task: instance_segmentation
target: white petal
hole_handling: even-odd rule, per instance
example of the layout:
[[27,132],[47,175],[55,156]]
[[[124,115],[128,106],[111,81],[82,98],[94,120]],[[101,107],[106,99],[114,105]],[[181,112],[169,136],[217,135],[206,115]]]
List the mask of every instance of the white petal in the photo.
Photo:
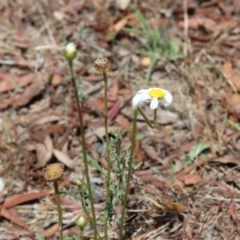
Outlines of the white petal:
[[158,107],[159,101],[157,98],[153,98],[151,101],[150,105],[150,109],[154,110]]
[[66,47],[66,51],[70,53],[72,53],[76,51],[76,45],[73,43],[68,43]]
[[165,95],[163,99],[164,103],[164,106],[167,106],[171,104],[173,100],[172,94],[166,90],[163,91],[165,91]]
[[141,94],[136,94],[133,98],[132,100],[133,108],[137,107],[138,105],[145,101],[149,99],[149,96],[145,93],[139,93]]

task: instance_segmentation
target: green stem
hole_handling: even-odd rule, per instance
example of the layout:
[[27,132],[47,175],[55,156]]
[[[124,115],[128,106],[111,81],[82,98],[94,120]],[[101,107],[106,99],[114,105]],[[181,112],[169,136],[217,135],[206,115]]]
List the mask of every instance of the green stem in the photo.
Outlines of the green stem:
[[123,228],[125,220],[125,216],[126,206],[128,194],[130,184],[130,180],[132,172],[133,159],[134,153],[135,142],[136,134],[137,116],[137,114],[138,110],[136,108],[134,111],[133,125],[132,138],[131,145],[131,149],[129,161],[128,165],[127,174],[126,187],[123,202],[122,213],[120,223],[120,240],[122,240],[123,234]]
[[91,208],[92,218],[92,222],[94,233],[94,240],[97,240],[97,234],[98,236],[97,227],[96,216],[95,211],[93,197],[91,187],[90,177],[89,174],[87,158],[86,147],[85,135],[84,131],[83,120],[82,111],[78,95],[76,83],[74,76],[73,69],[72,61],[68,61],[69,63],[70,73],[71,77],[71,81],[74,89],[74,93],[77,101],[77,110],[80,123],[81,134],[82,140],[82,146],[84,165],[84,171],[86,175],[86,180],[89,197],[90,204]]
[[[111,168],[110,151],[109,147],[110,141],[109,142],[108,123],[108,106],[107,101],[108,101],[107,97],[108,89],[108,83],[107,76],[106,72],[103,73],[104,83],[104,104],[105,108],[104,112],[105,126],[106,147],[107,165],[108,169],[107,169],[106,188],[106,205],[107,207],[110,203],[110,180]],[[108,235],[107,235],[109,216],[108,211],[107,209],[109,208],[107,208],[105,209],[104,226],[104,235],[105,239],[108,239]]]
[[137,107],[137,109],[143,117],[146,122],[147,123],[149,127],[153,129],[157,127],[157,109],[154,110],[154,123],[152,124],[145,114],[141,108]]
[[155,129],[157,126],[157,107],[154,111],[154,115],[153,126]]
[[62,220],[62,213],[60,200],[60,196],[59,192],[58,183],[57,181],[54,181],[54,186],[55,194],[57,209],[58,213],[58,217],[59,233],[59,239],[62,240],[63,240],[63,235]]
[[78,185],[78,189],[80,197],[81,200],[80,200],[82,204],[83,209],[86,214],[88,218],[88,219],[92,219],[91,218],[87,209],[83,195],[84,195],[83,190],[82,192],[82,187],[79,187]]
[[84,229],[81,229],[80,232],[80,239],[83,240],[84,240]]

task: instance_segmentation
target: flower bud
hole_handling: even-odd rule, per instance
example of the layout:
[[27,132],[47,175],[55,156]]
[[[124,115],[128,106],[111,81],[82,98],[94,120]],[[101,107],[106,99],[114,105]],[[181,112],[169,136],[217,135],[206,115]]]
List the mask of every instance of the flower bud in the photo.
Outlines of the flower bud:
[[53,164],[49,164],[44,170],[44,176],[47,181],[52,182],[59,180],[62,177],[64,169],[64,165],[60,163],[55,163]]
[[63,52],[64,57],[68,60],[71,61],[76,58],[77,53],[76,46],[74,43],[68,43],[65,48]]
[[81,181],[82,180],[77,179],[79,180],[75,180],[75,184],[79,187],[82,187],[83,185]]
[[82,216],[78,218],[75,223],[76,223],[76,226],[82,230],[85,228],[88,223],[88,220],[86,219]]
[[100,57],[102,58],[98,58],[94,63],[94,67],[96,70],[97,71],[101,73],[105,73],[110,70],[111,66],[111,62],[106,58]]

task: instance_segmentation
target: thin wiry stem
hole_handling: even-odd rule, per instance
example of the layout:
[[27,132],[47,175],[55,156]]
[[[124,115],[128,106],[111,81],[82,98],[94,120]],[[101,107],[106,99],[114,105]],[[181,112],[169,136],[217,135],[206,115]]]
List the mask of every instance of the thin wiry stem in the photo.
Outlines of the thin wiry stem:
[[103,73],[104,83],[104,104],[105,108],[104,110],[105,128],[106,146],[107,168],[108,167],[107,171],[106,186],[106,205],[104,221],[104,235],[105,239],[108,239],[108,233],[107,235],[109,218],[107,207],[110,203],[110,180],[111,168],[110,151],[109,147],[110,141],[109,141],[108,122],[108,106],[107,101],[108,101],[107,97],[108,89],[108,83],[107,76],[106,72]]
[[122,240],[123,234],[123,228],[125,220],[125,216],[126,206],[128,194],[130,184],[130,180],[132,172],[133,159],[134,153],[135,144],[136,132],[137,118],[137,114],[138,110],[136,109],[134,110],[133,125],[132,137],[131,146],[131,150],[130,155],[127,172],[126,188],[125,190],[123,202],[122,213],[120,223],[120,240]]
[[73,71],[73,66],[72,61],[68,61],[69,63],[70,70],[71,80],[73,86],[74,92],[77,102],[77,110],[80,123],[81,134],[82,140],[82,146],[84,165],[84,172],[86,175],[86,180],[89,198],[91,208],[92,218],[92,222],[94,233],[94,240],[97,240],[97,234],[98,236],[97,227],[96,216],[95,211],[93,197],[92,193],[90,177],[89,175],[87,158],[86,145],[84,129],[83,123],[82,108],[80,104],[79,98],[78,95],[76,83]]
[[60,200],[60,196],[59,192],[58,183],[57,181],[54,181],[53,186],[54,184],[54,188],[55,194],[56,202],[58,214],[58,218],[59,232],[59,240],[63,240],[63,235],[62,220],[62,212]]
[[154,123],[152,124],[145,114],[141,108],[137,107],[137,109],[143,117],[146,122],[147,123],[149,127],[153,129],[157,127],[157,109],[154,110]]

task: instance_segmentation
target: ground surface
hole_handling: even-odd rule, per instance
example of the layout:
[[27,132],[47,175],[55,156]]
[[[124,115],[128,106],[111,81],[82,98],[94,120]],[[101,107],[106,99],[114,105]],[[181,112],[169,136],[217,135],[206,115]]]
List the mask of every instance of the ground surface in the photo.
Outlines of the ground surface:
[[[78,49],[78,56],[74,66],[75,73],[78,78],[82,77],[84,85],[84,121],[87,137],[88,151],[102,166],[106,166],[104,155],[104,140],[102,111],[103,107],[103,85],[102,78],[93,68],[93,62],[100,56],[108,57],[112,63],[112,68],[108,75],[110,84],[109,106],[110,130],[128,127],[132,122],[131,98],[140,88],[159,87],[168,89],[174,96],[173,104],[165,109],[159,109],[158,116],[159,130],[151,130],[140,117],[138,124],[138,133],[143,133],[147,136],[136,144],[135,163],[142,162],[141,166],[133,175],[128,207],[129,221],[125,229],[125,239],[202,239],[206,240],[221,239],[240,239],[239,217],[240,213],[239,191],[240,185],[239,160],[240,80],[240,19],[240,2],[235,0],[171,1],[135,1],[121,11],[114,1],[94,0],[39,1],[23,0],[10,1],[1,0],[0,5],[0,161],[0,177],[5,183],[5,188],[0,194],[1,213],[0,218],[0,239],[33,239],[36,232],[41,233],[47,239],[57,239],[57,214],[51,185],[44,180],[42,170],[48,163],[60,161],[66,166],[63,181],[59,184],[75,192],[71,171],[81,178],[83,174],[83,163],[78,154],[81,150],[81,141],[75,101],[69,80],[67,66],[61,52],[66,43],[75,42]],[[162,38],[178,40],[181,55],[174,61],[170,56],[173,50],[158,58],[150,73],[150,81],[145,80],[146,72],[151,61],[148,54],[141,52],[144,48],[143,42],[152,52],[151,44],[145,40],[149,36],[140,36],[133,32],[124,31],[124,27],[141,29],[141,24],[136,16],[137,11],[140,11],[151,28],[164,29]],[[68,236],[80,234],[74,225],[75,219],[83,213],[80,203],[67,196],[62,195],[61,200],[64,212],[64,234]],[[91,168],[91,178],[97,194],[103,187],[103,180],[95,169]],[[97,213],[101,214],[103,207],[101,193],[95,195]],[[117,228],[114,222],[109,233],[110,239],[117,239]],[[152,113],[147,105],[143,105],[144,111],[152,118]],[[131,143],[127,133],[123,140],[124,146]],[[86,237],[91,235],[91,230],[88,226]],[[118,218],[120,213],[116,207],[115,213]]]

